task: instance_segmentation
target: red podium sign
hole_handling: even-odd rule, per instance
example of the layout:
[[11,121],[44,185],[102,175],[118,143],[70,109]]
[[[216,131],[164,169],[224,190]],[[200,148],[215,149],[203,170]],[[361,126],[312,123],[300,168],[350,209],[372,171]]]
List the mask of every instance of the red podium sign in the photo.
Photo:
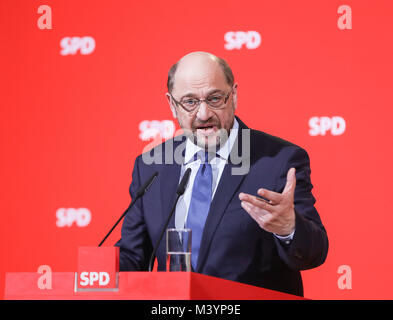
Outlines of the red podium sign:
[[32,300],[45,299],[69,299],[73,300],[82,299],[103,299],[156,300],[283,300],[304,299],[297,296],[209,276],[190,272],[118,272],[118,248],[106,247],[95,248],[83,247],[79,249],[78,272],[50,272],[50,286],[42,286],[40,279],[43,275],[39,273],[6,273],[5,286],[5,299],[28,299]]
[[78,252],[78,268],[76,286],[77,291],[93,289],[110,289],[117,290],[118,286],[119,256],[119,247],[79,247]]

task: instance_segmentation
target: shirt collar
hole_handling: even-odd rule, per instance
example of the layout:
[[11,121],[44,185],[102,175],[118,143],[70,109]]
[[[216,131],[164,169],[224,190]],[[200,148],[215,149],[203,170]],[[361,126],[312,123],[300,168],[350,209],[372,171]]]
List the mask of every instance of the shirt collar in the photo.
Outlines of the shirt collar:
[[[234,117],[234,123],[231,130],[230,129],[230,134],[227,140],[224,144],[217,152],[218,155],[225,160],[228,160],[231,151],[235,141],[238,133],[239,125],[238,121]],[[194,157],[196,153],[204,153],[204,150],[200,147],[194,144],[191,140],[192,139],[187,139],[185,152],[184,163],[186,164],[193,161],[195,159]]]

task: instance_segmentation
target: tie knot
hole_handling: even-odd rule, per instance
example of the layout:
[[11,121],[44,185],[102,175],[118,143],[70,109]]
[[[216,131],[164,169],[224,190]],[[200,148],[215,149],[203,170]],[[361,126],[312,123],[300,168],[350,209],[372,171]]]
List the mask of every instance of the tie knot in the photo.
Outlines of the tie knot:
[[207,164],[211,162],[217,155],[213,153],[203,152],[205,151],[202,151],[195,153],[194,157],[194,161],[198,160],[199,159],[201,160],[201,164]]

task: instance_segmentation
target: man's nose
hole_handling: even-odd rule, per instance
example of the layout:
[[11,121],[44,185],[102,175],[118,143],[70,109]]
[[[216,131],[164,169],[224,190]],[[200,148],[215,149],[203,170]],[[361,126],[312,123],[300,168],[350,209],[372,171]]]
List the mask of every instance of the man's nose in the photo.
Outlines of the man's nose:
[[210,113],[212,113],[206,102],[207,101],[202,101],[198,109],[197,116],[199,120],[205,121],[211,118],[212,114]]

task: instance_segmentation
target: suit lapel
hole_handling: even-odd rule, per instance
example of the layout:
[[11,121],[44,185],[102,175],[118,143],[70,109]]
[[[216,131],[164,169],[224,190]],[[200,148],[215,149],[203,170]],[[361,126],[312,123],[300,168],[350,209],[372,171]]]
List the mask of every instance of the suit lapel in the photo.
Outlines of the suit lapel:
[[203,264],[209,249],[211,241],[223,215],[227,206],[234,195],[238,187],[244,178],[246,176],[239,176],[241,175],[233,176],[231,172],[233,165],[227,164],[225,167],[221,177],[220,182],[210,208],[209,214],[206,220],[199,254],[197,266],[197,270],[199,270]]

